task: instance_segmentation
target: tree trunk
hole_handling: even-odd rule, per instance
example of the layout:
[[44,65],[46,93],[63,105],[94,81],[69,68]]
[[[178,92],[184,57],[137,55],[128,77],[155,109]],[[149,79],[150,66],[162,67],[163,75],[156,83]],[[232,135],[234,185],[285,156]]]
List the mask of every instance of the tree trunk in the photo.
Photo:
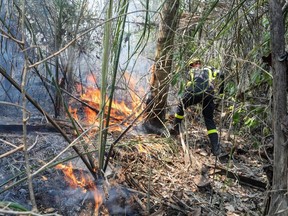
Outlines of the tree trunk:
[[[57,20],[56,26],[55,41],[55,52],[59,50],[60,50],[61,45],[62,41],[62,35],[61,31],[62,23],[63,7],[60,7],[59,16]],[[55,113],[55,118],[58,118],[60,115],[60,110],[62,106],[60,93],[59,93],[56,88],[55,99],[54,111]],[[60,69],[59,59],[59,55],[58,54],[55,58],[55,75],[56,83],[59,83],[60,77],[59,73]]]
[[270,14],[271,24],[270,22],[271,30],[272,63],[273,77],[273,114],[274,120],[273,124],[274,128],[274,153],[273,178],[270,206],[268,215],[288,215],[288,210],[287,179],[288,147],[287,143],[288,129],[287,105],[286,82],[287,61],[280,62],[279,57],[285,53],[285,41],[284,37],[285,31],[281,2],[280,0],[269,0]]
[[178,12],[179,6],[179,0],[166,0],[162,10],[161,15],[162,20],[160,24],[157,43],[157,48],[155,58],[155,63],[151,71],[150,88],[150,95],[146,103],[147,106],[149,106],[146,113],[146,120],[145,124],[146,128],[151,129],[151,132],[157,132],[153,129],[163,128],[164,124],[163,123],[165,119],[165,110],[167,103],[167,99],[169,88],[169,74],[171,74],[173,51],[174,36],[179,20],[179,16]]

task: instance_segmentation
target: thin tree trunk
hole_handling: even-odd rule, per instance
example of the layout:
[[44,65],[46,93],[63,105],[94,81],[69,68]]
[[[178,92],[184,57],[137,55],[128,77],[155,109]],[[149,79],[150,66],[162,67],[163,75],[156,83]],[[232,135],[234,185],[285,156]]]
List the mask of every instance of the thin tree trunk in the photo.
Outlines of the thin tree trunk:
[[150,87],[150,91],[151,93],[148,99],[146,104],[150,106],[146,114],[146,121],[145,126],[151,129],[153,124],[153,128],[163,128],[164,124],[163,123],[165,119],[167,100],[169,88],[169,76],[172,71],[173,47],[175,32],[178,25],[179,19],[178,8],[179,10],[179,0],[167,0],[164,5],[162,11],[161,15],[162,21],[161,21],[158,35],[156,55],[155,56],[155,63],[151,72]]
[[[62,2],[61,4],[60,2],[59,12],[56,23],[55,24],[55,52],[59,50],[60,50],[62,42],[63,32],[62,27],[63,29],[63,22],[62,24],[63,16],[64,2]],[[55,95],[55,102],[54,106],[55,118],[59,117],[61,112],[61,107],[63,106],[61,98],[61,92],[56,90]],[[58,85],[60,82],[60,73],[59,75],[60,69],[60,58],[58,54],[55,58],[55,85]],[[63,81],[65,82],[64,78]]]
[[22,32],[22,43],[24,51],[24,55],[25,59],[23,72],[22,74],[21,89],[22,99],[23,113],[22,117],[23,127],[23,140],[24,154],[26,170],[28,184],[30,199],[32,206],[32,211],[36,212],[38,211],[34,192],[33,185],[33,181],[31,173],[28,150],[27,135],[27,122],[29,118],[27,114],[26,105],[27,105],[27,101],[25,93],[26,81],[27,77],[28,59],[25,47],[25,26],[24,21],[25,23],[25,7],[26,1],[24,0],[22,2],[22,15],[21,19],[22,23],[21,22]]
[[288,177],[287,173],[288,159],[288,149],[287,140],[288,132],[284,133],[284,130],[288,131],[287,101],[286,86],[286,80],[287,62],[279,62],[279,57],[285,53],[285,38],[284,40],[285,29],[283,16],[281,2],[280,0],[269,0],[270,14],[271,24],[270,22],[271,30],[272,61],[273,73],[273,112],[274,120],[273,124],[274,128],[274,155],[273,178],[270,206],[268,215],[279,215],[283,216],[288,214],[288,196],[287,191]]

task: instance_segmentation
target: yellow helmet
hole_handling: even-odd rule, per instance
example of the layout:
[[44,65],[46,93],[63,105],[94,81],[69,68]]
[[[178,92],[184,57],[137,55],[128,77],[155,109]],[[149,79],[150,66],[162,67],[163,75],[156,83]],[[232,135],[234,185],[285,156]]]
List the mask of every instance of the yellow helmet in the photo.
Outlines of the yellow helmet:
[[192,58],[188,61],[188,65],[195,64],[193,63],[200,62],[201,64],[201,60],[198,58]]

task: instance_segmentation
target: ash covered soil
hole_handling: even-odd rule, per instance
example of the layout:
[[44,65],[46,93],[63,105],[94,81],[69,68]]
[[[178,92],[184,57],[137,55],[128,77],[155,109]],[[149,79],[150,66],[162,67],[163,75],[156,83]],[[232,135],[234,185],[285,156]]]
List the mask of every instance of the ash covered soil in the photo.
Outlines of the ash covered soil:
[[[72,188],[68,183],[62,171],[55,168],[54,162],[46,169],[33,177],[33,183],[37,206],[41,214],[69,215],[197,215],[260,215],[264,212],[267,190],[269,183],[264,169],[270,161],[266,151],[266,158],[261,147],[255,149],[246,139],[234,136],[228,140],[227,130],[222,129],[221,135],[223,154],[217,161],[215,169],[215,157],[210,154],[210,150],[203,125],[195,123],[186,132],[182,137],[175,138],[143,134],[133,130],[124,136],[114,149],[105,178],[94,180],[98,192],[101,196],[101,205],[97,209],[97,200],[95,203],[93,189],[86,187],[86,191],[79,187]],[[27,181],[25,180],[13,186],[13,184],[26,177],[24,156],[21,150],[0,159],[0,200],[2,212],[20,210],[9,205],[3,206],[6,202],[17,203],[30,211],[31,205]],[[33,173],[45,165],[66,148],[68,144],[60,134],[53,131],[40,131],[36,129],[28,133],[27,140],[29,151],[30,163]],[[69,148],[54,161],[66,164],[72,163],[74,172],[77,178],[90,174],[73,149]],[[12,132],[0,132],[0,156],[23,144],[23,136],[21,132]],[[108,144],[110,144],[120,135],[117,131],[109,134]],[[91,150],[96,142],[95,136],[91,135],[85,141],[91,144]],[[70,127],[65,127],[65,130],[72,140],[76,138],[73,131]],[[265,145],[270,146],[272,141],[267,140]],[[35,125],[40,125],[44,123],[36,121]],[[75,146],[82,148],[79,141]],[[94,156],[98,154],[94,152]]]

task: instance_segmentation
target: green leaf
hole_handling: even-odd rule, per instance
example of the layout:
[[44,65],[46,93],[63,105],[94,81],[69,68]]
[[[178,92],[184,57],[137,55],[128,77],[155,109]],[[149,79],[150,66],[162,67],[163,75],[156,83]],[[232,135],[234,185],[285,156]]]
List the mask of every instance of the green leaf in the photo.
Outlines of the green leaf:
[[180,87],[178,93],[178,95],[182,95],[185,89],[185,86],[183,82],[181,82]]
[[259,71],[255,71],[252,75],[251,79],[252,81],[252,83],[258,84],[261,80],[261,76],[259,75],[261,75]]
[[179,78],[178,80],[179,76],[179,73],[175,74],[172,78],[171,85],[174,86],[179,82]]
[[254,116],[252,117],[246,118],[245,123],[244,121],[244,125],[249,126],[247,127],[253,128],[257,126],[258,126],[258,122]]
[[235,124],[239,123],[240,119],[240,112],[235,112],[233,116],[233,120],[234,124]]
[[3,201],[4,202],[0,202],[0,208],[8,207],[13,210],[18,211],[29,211],[28,209],[18,203]]

